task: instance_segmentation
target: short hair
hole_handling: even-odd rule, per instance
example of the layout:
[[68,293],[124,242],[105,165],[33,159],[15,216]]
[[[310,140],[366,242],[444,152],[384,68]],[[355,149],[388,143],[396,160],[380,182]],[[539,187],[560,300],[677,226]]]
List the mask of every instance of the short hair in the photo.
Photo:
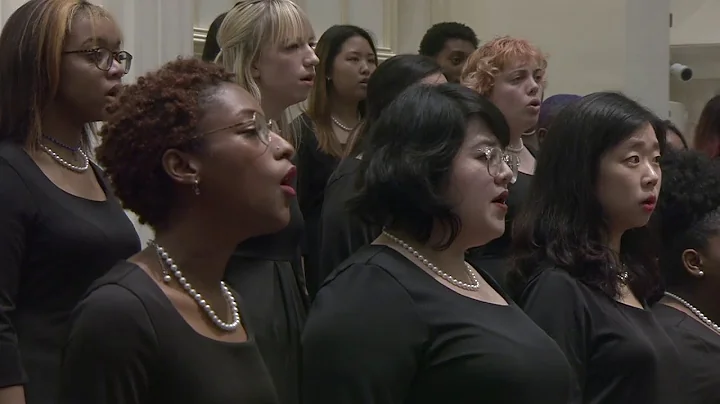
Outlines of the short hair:
[[447,41],[453,39],[460,39],[471,43],[475,49],[478,47],[479,41],[474,31],[466,25],[456,22],[441,22],[434,25],[428,29],[421,40],[418,53],[430,57],[436,57],[443,49]]
[[694,148],[713,158],[720,156],[720,95],[716,95],[707,102],[702,111],[697,125],[695,129]]
[[[63,58],[63,47],[72,30],[75,18],[81,16],[88,17],[94,26],[101,18],[115,22],[106,9],[83,0],[29,0],[12,13],[2,28],[0,36],[0,108],[0,141],[7,140],[34,149],[39,145],[42,135],[42,116],[48,105],[55,101],[60,85],[61,62]],[[92,122],[85,123],[82,146],[87,152],[91,146],[91,137],[96,132]]]
[[[317,43],[315,51],[319,59],[319,64],[315,67],[317,78],[307,100],[307,114],[312,121],[320,150],[335,157],[343,157],[343,146],[333,131],[331,117],[330,101],[328,97],[332,85],[327,79],[332,72],[335,59],[342,49],[343,44],[352,37],[360,37],[366,40],[375,55],[375,59],[377,64],[377,53],[374,40],[367,30],[353,25],[334,25],[324,32]],[[358,113],[362,118],[365,114],[365,101],[361,101],[358,107]]]
[[[547,58],[540,49],[526,40],[503,35],[484,44],[469,56],[461,73],[460,82],[468,87],[485,95],[489,95],[493,89],[496,75],[516,63],[523,61],[535,61],[541,69],[545,70],[547,66]],[[543,82],[543,88],[547,84]]]
[[220,51],[220,47],[217,41],[217,35],[219,28],[228,12],[225,12],[216,17],[211,24],[208,30],[204,44],[203,49],[201,60],[208,62],[213,62],[219,53]]
[[434,224],[439,223],[443,226],[444,234],[443,241],[434,247],[440,249],[448,248],[460,232],[462,223],[445,197],[454,159],[464,143],[468,124],[471,119],[479,119],[485,122],[504,147],[509,143],[509,128],[502,113],[487,99],[473,91],[456,84],[443,84],[436,86],[417,84],[409,88],[386,107],[369,131],[359,170],[357,196],[349,201],[351,211],[370,224],[406,232],[421,242],[429,241]]
[[672,151],[668,150],[662,158],[662,187],[656,210],[653,216],[653,224],[659,228],[663,247],[659,259],[661,273],[666,286],[671,287],[683,286],[691,280],[690,275],[685,271],[681,255],[685,249],[707,250],[709,238],[720,234],[720,164],[704,154],[690,150]]
[[167,223],[169,212],[174,205],[175,185],[163,168],[162,157],[167,149],[176,149],[191,152],[202,152],[203,138],[198,136],[198,125],[208,108],[212,106],[213,97],[223,83],[235,84],[233,75],[217,65],[194,59],[180,59],[167,63],[158,70],[138,78],[136,83],[126,87],[118,99],[108,108],[109,118],[100,133],[102,140],[97,156],[124,207],[136,213],[140,222],[156,229],[164,227]]
[[442,70],[440,65],[429,57],[421,55],[402,54],[391,57],[380,64],[370,78],[367,87],[366,106],[366,114],[362,123],[351,133],[346,146],[346,156],[354,156],[360,153],[365,134],[379,117],[381,113],[396,97],[410,86],[434,74],[441,74]]
[[665,125],[667,131],[670,131],[677,135],[681,141],[685,149],[689,149],[689,146],[687,141],[685,137],[678,127],[670,120],[664,120]]
[[[607,234],[606,218],[597,195],[597,184],[602,156],[649,124],[653,126],[662,152],[665,148],[665,132],[662,120],[638,103],[619,93],[601,92],[586,96],[562,110],[551,127],[536,162],[536,168],[529,192],[532,198],[528,199],[513,224],[513,269],[508,280],[517,294],[534,274],[548,267],[555,267],[566,271],[579,280],[611,297],[617,296],[619,285],[617,270],[610,265],[615,257],[604,241]],[[622,235],[620,258],[627,265],[630,276],[630,286],[640,300],[652,295],[658,286],[656,253],[649,228],[645,226],[627,231]]]

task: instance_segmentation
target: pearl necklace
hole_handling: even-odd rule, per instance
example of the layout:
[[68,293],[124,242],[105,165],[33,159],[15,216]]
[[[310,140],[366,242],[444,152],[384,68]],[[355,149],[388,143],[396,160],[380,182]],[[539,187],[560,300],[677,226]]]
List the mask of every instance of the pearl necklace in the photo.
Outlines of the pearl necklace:
[[76,150],[80,155],[83,161],[83,165],[74,165],[63,158],[46,145],[39,143],[40,148],[59,164],[65,168],[75,172],[82,172],[87,171],[90,165],[88,155],[81,149]]
[[516,148],[514,148],[509,145],[505,148],[506,150],[507,151],[513,153],[519,153],[523,151],[525,147],[522,139],[520,139],[520,146]]
[[719,326],[707,317],[699,310],[685,300],[678,296],[669,292],[665,292],[664,295],[673,299],[680,303],[689,310],[705,324],[715,331],[716,333],[720,333],[720,326]]
[[338,120],[335,117],[331,116],[331,121],[341,129],[347,132],[350,132],[355,128],[346,126],[343,124]]
[[238,306],[233,295],[223,281],[220,282],[221,292],[228,305],[231,309],[231,322],[227,323],[220,319],[210,305],[204,299],[200,293],[196,291],[183,275],[166,251],[159,245],[153,241],[149,243],[154,246],[163,266],[163,280],[167,285],[171,280],[170,271],[183,288],[203,310],[215,326],[223,331],[228,332],[236,330],[240,323],[240,318]]
[[408,251],[419,260],[433,272],[452,284],[460,288],[471,291],[477,291],[480,286],[480,282],[471,266],[467,263],[465,263],[467,273],[473,284],[469,284],[456,279],[451,275],[446,273],[430,262],[417,251],[402,240],[383,230],[384,235]]

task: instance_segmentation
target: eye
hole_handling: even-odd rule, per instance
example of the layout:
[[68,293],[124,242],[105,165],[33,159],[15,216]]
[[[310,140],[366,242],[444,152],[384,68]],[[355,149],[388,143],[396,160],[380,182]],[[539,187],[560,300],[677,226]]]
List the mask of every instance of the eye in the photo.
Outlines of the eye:
[[662,156],[660,155],[658,155],[653,158],[653,163],[659,165],[661,161]]
[[633,165],[639,164],[640,162],[640,157],[636,155],[634,155],[629,157],[625,160],[625,161],[630,164]]

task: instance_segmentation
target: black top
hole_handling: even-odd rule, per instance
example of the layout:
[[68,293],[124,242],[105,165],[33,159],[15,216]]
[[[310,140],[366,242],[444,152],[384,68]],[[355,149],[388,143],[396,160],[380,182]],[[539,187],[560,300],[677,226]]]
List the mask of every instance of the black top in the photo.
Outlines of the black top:
[[44,404],[54,402],[61,352],[67,331],[69,316],[92,282],[109,270],[115,262],[135,254],[140,248],[139,238],[131,222],[114,197],[100,170],[93,165],[94,172],[107,197],[107,201],[93,201],[72,195],[62,190],[50,181],[25,151],[15,144],[3,143],[0,147],[0,260],[2,267],[0,274],[0,388],[25,383],[26,403],[31,404]]
[[505,219],[506,224],[505,231],[502,236],[492,241],[485,246],[471,249],[468,253],[467,260],[476,266],[481,268],[487,272],[505,289],[507,285],[506,276],[509,269],[508,256],[509,256],[512,239],[512,232],[513,220],[519,213],[524,203],[529,197],[530,188],[533,176],[520,172],[515,183],[508,186],[509,192],[507,203],[508,209]]
[[681,311],[663,304],[656,304],[653,308],[653,312],[657,320],[665,329],[677,348],[681,356],[685,380],[681,385],[684,393],[683,404],[699,404],[720,403],[720,369],[718,365],[720,361],[720,336],[716,333]]
[[[227,404],[234,403],[273,404],[278,403],[272,383],[254,341],[246,319],[242,319],[248,335],[248,342],[234,343],[217,341],[198,334],[183,318],[157,284],[137,265],[125,261],[119,263],[95,284],[73,314],[72,325],[63,359],[60,392],[60,404],[92,403],[97,404],[154,404],[158,403],[189,404]],[[238,297],[239,307],[244,314],[242,302]]]
[[245,315],[252,327],[258,346],[275,385],[280,404],[297,404],[300,396],[300,345],[301,331],[306,318],[307,296],[304,291],[303,272],[300,256],[300,242],[303,232],[303,217],[299,209],[296,198],[293,198],[290,208],[291,218],[289,225],[278,233],[253,238],[246,241],[239,246],[228,263],[225,276],[226,282],[243,297],[246,306]]
[[528,315],[556,341],[575,370],[578,382],[574,394],[574,401],[590,404],[663,404],[686,403],[677,394],[680,358],[677,349],[649,310],[641,309],[620,303],[602,293],[591,288],[572,277],[567,271],[548,269],[539,272],[530,280],[519,301]]
[[308,115],[303,113],[293,121],[293,127],[300,140],[296,155],[296,162],[298,169],[297,196],[300,208],[305,221],[305,230],[303,242],[303,253],[309,292],[313,297],[317,289],[322,279],[318,280],[318,269],[321,258],[321,214],[327,181],[340,160],[320,150],[313,123]]
[[325,190],[325,197],[322,209],[321,224],[322,231],[320,264],[317,273],[317,277],[314,281],[317,289],[334,269],[359,249],[364,246],[369,244],[381,234],[381,228],[367,224],[354,215],[347,211],[347,203],[356,193],[356,183],[361,160],[354,157],[343,158],[331,176]]
[[557,345],[515,305],[497,305],[470,299],[447,288],[398,252],[386,246],[370,245],[357,252],[332,274],[316,297],[303,335],[304,397],[306,404],[414,404],[431,403],[564,404],[568,402],[571,383],[571,370]]

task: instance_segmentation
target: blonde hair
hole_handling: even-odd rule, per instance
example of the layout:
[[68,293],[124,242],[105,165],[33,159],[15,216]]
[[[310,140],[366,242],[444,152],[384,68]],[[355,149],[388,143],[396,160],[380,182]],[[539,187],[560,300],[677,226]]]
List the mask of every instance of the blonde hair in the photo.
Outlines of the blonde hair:
[[[252,65],[259,58],[262,47],[268,44],[272,46],[287,45],[299,39],[304,40],[313,32],[310,20],[302,9],[290,0],[244,0],[238,2],[226,15],[218,31],[217,40],[220,50],[214,61],[221,65],[227,70],[235,74],[237,83],[251,93],[259,103],[263,98],[258,84],[252,74]],[[282,129],[288,129],[287,120],[284,116],[280,125]]]
[[[460,79],[462,84],[484,95],[488,95],[492,92],[497,74],[520,62],[534,62],[544,71],[547,67],[547,57],[535,46],[526,40],[503,35],[484,44],[469,56],[463,68]],[[544,78],[541,86],[545,87],[547,83]]]
[[[89,18],[93,31],[99,19],[104,19],[115,23],[114,19],[106,9],[84,0],[31,0],[21,6],[9,17],[0,35],[0,51],[3,55],[0,59],[0,86],[3,90],[0,96],[0,140],[10,139],[32,150],[36,149],[42,138],[42,116],[47,107],[57,98],[61,80],[61,64],[65,44],[71,32],[75,19],[79,17]],[[97,132],[93,122],[87,122],[85,126],[81,146],[89,153],[92,146],[92,139]]]

